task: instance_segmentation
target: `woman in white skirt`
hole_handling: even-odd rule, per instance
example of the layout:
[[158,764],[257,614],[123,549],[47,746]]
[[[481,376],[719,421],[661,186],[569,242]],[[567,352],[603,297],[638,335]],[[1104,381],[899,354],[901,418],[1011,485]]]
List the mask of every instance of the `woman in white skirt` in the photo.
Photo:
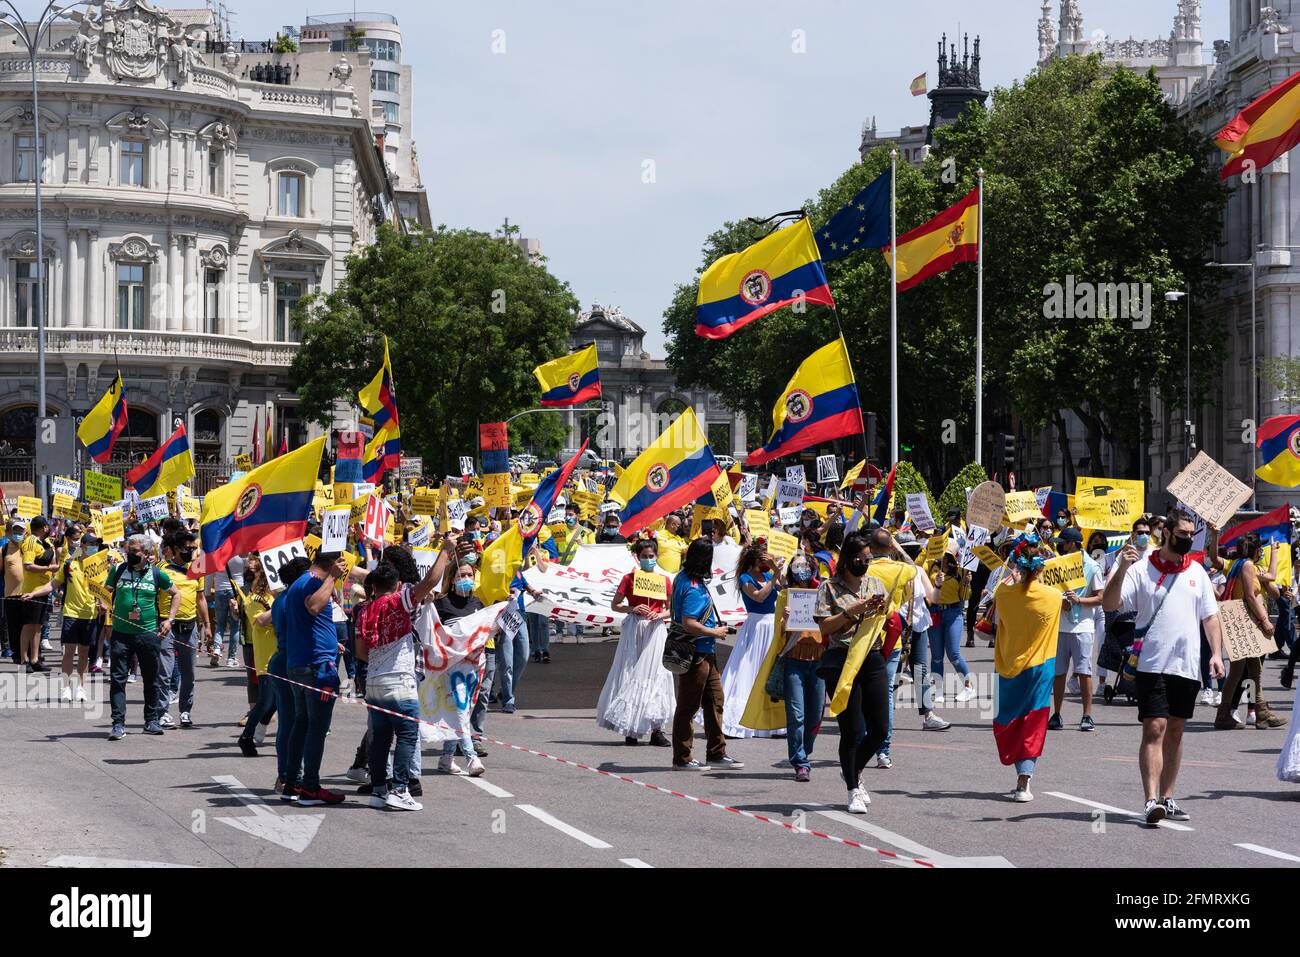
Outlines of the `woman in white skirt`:
[[723,734],[729,737],[739,738],[784,736],[786,730],[754,730],[740,725],[751,689],[767,655],[774,633],[774,619],[781,574],[776,560],[766,552],[764,543],[749,544],[742,550],[737,567],[737,585],[747,612],[746,620],[737,633],[736,644],[724,667],[721,676],[724,703]]
[[663,598],[636,593],[636,571],[625,574],[611,604],[612,610],[625,614],[614,660],[598,699],[596,720],[599,727],[622,734],[627,745],[635,745],[648,733],[653,746],[670,747],[671,743],[663,728],[671,724],[676,705],[673,675],[662,665],[671,597],[671,579],[657,570],[658,541],[649,536],[635,541],[631,546],[640,572],[663,580]]

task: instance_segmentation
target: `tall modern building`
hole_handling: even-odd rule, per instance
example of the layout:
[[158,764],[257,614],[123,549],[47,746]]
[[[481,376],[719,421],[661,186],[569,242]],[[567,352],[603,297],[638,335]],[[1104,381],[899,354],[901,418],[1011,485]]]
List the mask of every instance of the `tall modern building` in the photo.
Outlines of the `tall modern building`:
[[[107,470],[125,472],[131,455],[153,450],[178,418],[188,426],[200,474],[196,484],[201,492],[272,423],[273,441],[294,443],[308,436],[287,376],[297,335],[289,316],[308,293],[331,290],[344,274],[346,256],[371,242],[380,223],[398,221],[392,186],[370,119],[370,77],[366,55],[326,50],[275,55],[261,46],[228,42],[209,10],[164,10],[140,0],[100,2],[56,25],[36,59],[40,127],[37,135],[29,61],[10,33],[0,32],[0,480],[30,479],[37,398],[37,308],[46,313],[47,406],[51,415],[81,416],[99,398],[120,369],[131,416]],[[34,192],[38,176],[43,200],[43,236],[35,233]]]

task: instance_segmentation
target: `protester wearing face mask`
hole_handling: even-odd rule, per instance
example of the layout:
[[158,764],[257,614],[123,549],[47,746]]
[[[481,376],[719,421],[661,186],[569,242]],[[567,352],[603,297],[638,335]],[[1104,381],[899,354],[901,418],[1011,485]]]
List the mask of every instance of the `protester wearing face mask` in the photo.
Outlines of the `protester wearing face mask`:
[[682,537],[683,519],[679,513],[671,513],[665,517],[662,532],[656,535],[658,547],[658,567],[670,575],[674,575],[680,570],[682,558],[687,546],[686,540]]
[[[463,562],[451,572],[451,586],[447,593],[436,599],[434,603],[439,620],[446,622],[471,615],[484,607],[482,601],[474,595],[475,581],[475,567]],[[468,774],[478,776],[484,773],[484,767],[477,753],[473,748],[471,736],[471,751],[467,751],[468,768],[464,770],[454,762],[456,741],[450,741],[450,750],[445,749],[439,761],[438,771],[447,774]],[[485,679],[479,690],[480,699],[486,695],[490,679]],[[503,644],[499,635],[497,643],[498,655]],[[501,668],[501,662],[498,656],[498,672]]]
[[[1067,671],[1072,667],[1079,684],[1083,712],[1079,731],[1090,732],[1096,728],[1091,712],[1092,695],[1093,655],[1096,631],[1094,613],[1100,605],[1102,579],[1099,568],[1088,554],[1082,556],[1085,585],[1062,593],[1062,609],[1060,617],[1053,698],[1053,713],[1048,723],[1048,730],[1062,730],[1061,712],[1066,686]],[[1063,528],[1056,541],[1059,554],[1068,555],[1080,550],[1083,537],[1076,527]]]
[[[190,578],[187,573],[194,556],[194,534],[182,528],[172,533],[163,544],[164,563],[163,567],[180,597],[179,608],[171,616],[176,621],[171,633],[164,643],[164,649],[171,645],[171,656],[165,650],[162,658],[167,679],[166,695],[161,703],[163,714],[161,723],[164,728],[171,727],[170,703],[178,702],[180,727],[191,728],[195,691],[194,671],[198,647],[211,631],[203,577]],[[172,601],[169,593],[162,593],[160,604],[161,614],[168,615],[171,611]]]
[[7,539],[0,553],[3,559],[4,573],[4,604],[7,644],[10,655],[17,666],[22,667],[26,661],[21,642],[22,627],[26,613],[23,603],[23,568],[22,545],[26,535],[26,525],[21,521],[11,520],[7,527]]
[[[664,730],[672,720],[676,704],[673,677],[662,665],[673,582],[657,567],[658,545],[655,537],[640,538],[632,547],[638,568],[622,577],[611,604],[612,610],[625,616],[621,625],[619,642],[597,703],[596,720],[597,726],[623,735],[627,745],[634,746],[648,734],[651,746],[668,747],[672,745]],[[662,581],[666,597],[660,598],[640,593],[637,584],[637,572]]]
[[621,524],[621,518],[617,512],[612,511],[605,514],[603,524],[600,531],[595,538],[595,544],[625,544],[627,540],[619,531]]
[[[747,613],[745,621],[737,633],[735,646],[722,671],[721,677],[725,707],[723,718],[723,734],[730,738],[773,737],[775,729],[757,729],[743,725],[742,720],[756,678],[764,662],[773,639],[776,603],[785,570],[767,550],[763,542],[749,544],[741,551],[736,569],[736,585]],[[715,521],[715,529],[721,524]]]
[[[41,516],[32,519],[29,532],[21,541],[20,547],[23,566],[22,593],[34,592],[50,581],[57,566],[55,547],[48,537],[49,523]],[[41,650],[42,630],[48,627],[50,603],[46,602],[27,602],[21,605],[22,621],[21,646],[28,673],[48,671],[41,661]]]
[[[98,626],[99,609],[89,587],[82,565],[82,559],[98,552],[98,540],[91,534],[82,535],[78,529],[77,543],[73,546],[52,581],[24,597],[29,600],[43,600],[53,593],[55,586],[62,590],[63,621],[61,631],[63,687],[60,700],[83,702],[87,699],[84,686],[91,648],[94,643]],[[73,680],[74,662],[77,678]]]

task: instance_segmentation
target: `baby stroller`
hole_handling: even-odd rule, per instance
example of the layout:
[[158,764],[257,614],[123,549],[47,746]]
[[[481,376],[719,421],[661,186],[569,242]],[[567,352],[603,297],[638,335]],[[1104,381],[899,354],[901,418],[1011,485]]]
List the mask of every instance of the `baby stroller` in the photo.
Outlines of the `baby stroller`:
[[1123,695],[1131,705],[1135,700],[1135,677],[1138,658],[1142,645],[1141,639],[1135,639],[1135,614],[1131,612],[1117,613],[1107,622],[1104,641],[1098,656],[1097,664],[1099,668],[1114,674],[1114,683],[1104,685],[1100,691],[1107,705],[1112,704],[1118,695]]

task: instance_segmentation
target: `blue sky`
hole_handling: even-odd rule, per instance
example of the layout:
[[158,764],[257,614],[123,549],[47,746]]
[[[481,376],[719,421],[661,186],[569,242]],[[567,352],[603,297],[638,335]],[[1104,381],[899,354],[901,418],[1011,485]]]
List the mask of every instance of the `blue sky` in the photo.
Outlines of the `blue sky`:
[[[542,244],[551,268],[583,302],[613,303],[648,330],[647,347],[662,356],[661,316],[676,284],[692,278],[705,236],[726,220],[796,207],[855,163],[862,123],[874,115],[882,132],[928,120],[928,100],[908,95],[910,80],[925,70],[934,86],[938,37],[961,30],[982,36],[984,88],[1006,85],[1035,67],[1040,0],[737,0],[401,2],[378,7],[398,18],[404,34],[403,60],[415,68],[415,137],[434,222],[490,230],[508,219]],[[1113,38],[1168,36],[1177,0],[1081,0],[1085,31],[1105,30]],[[314,5],[293,16],[233,0],[237,31],[252,39],[268,36],[289,20],[347,9]],[[1212,60],[1212,41],[1227,36],[1227,0],[1206,0],[1203,13],[1207,58]],[[504,31],[505,53],[493,53],[493,32]],[[642,182],[645,161],[653,161],[654,183]],[[798,30],[806,52],[793,52]]]

